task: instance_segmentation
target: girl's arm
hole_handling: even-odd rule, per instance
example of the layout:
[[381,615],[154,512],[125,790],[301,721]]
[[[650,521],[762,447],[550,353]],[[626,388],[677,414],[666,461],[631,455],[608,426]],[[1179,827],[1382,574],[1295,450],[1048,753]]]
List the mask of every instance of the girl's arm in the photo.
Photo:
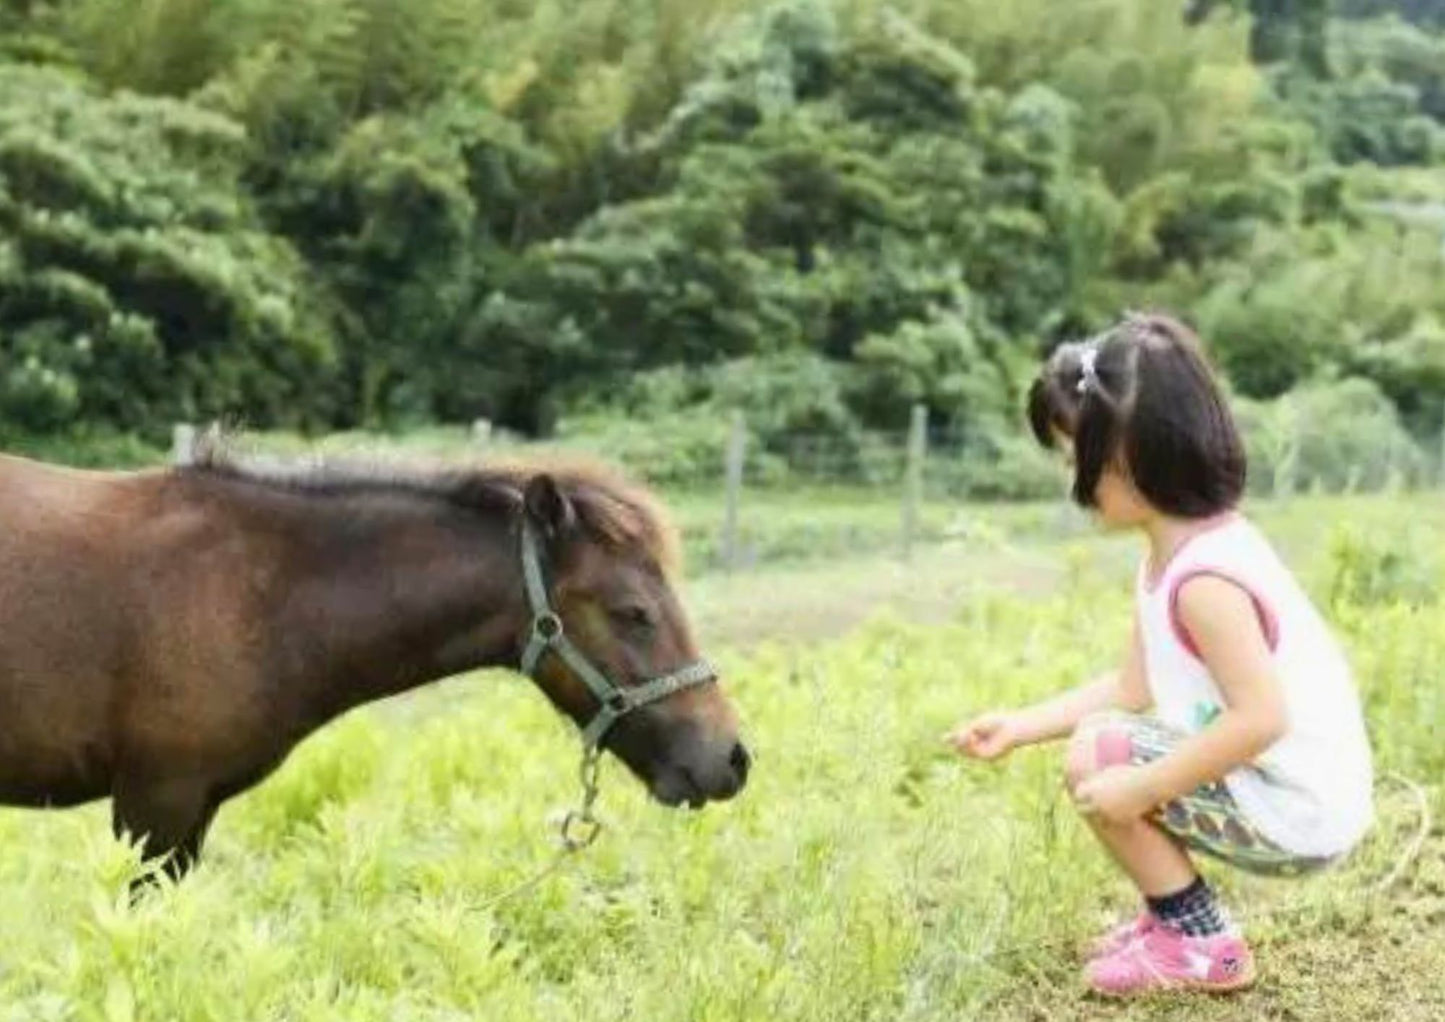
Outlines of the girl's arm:
[[1178,593],[1180,618],[1224,697],[1226,707],[1207,729],[1180,742],[1171,753],[1142,768],[1144,785],[1156,805],[1184,795],[1203,784],[1219,780],[1230,771],[1255,759],[1281,737],[1287,727],[1287,710],[1282,687],[1277,680],[1268,643],[1252,597],[1239,586],[1221,577],[1202,575],[1187,581]]
[[1140,712],[1148,707],[1150,700],[1145,675],[1141,641],[1136,618],[1122,668],[1054,698],[1020,710],[987,713],[955,729],[946,739],[959,751],[975,758],[991,760],[1004,755],[1017,746],[1043,742],[1069,735],[1089,714],[1112,708]]
[[1131,630],[1131,636],[1121,669],[1048,700],[1030,706],[1018,713],[1019,738],[1017,744],[1030,744],[1058,739],[1072,734],[1081,721],[1092,714],[1111,709],[1140,713],[1149,707],[1150,699],[1143,664],[1142,646],[1136,617]]

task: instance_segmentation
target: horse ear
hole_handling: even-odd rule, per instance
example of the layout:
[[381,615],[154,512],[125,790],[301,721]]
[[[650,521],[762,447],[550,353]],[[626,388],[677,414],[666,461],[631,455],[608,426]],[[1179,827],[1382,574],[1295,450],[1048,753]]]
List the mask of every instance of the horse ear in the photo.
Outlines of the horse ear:
[[576,513],[571,502],[562,491],[554,477],[546,473],[540,473],[528,480],[524,493],[524,507],[527,517],[540,532],[549,539],[557,539],[570,533],[576,522]]

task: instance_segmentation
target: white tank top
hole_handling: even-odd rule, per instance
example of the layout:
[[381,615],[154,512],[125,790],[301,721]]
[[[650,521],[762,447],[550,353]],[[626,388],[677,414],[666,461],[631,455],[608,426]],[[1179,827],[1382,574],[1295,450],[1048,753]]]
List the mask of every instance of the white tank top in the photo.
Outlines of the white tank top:
[[1255,602],[1284,692],[1288,717],[1286,733],[1249,767],[1235,769],[1224,780],[1246,817],[1267,837],[1289,852],[1304,856],[1331,856],[1347,851],[1360,840],[1372,822],[1373,767],[1359,699],[1346,658],[1322,617],[1267,541],[1243,516],[1231,513],[1207,523],[1181,546],[1156,580],[1151,578],[1146,557],[1137,581],[1137,601],[1146,672],[1157,715],[1168,724],[1192,734],[1202,730],[1225,704],[1220,690],[1197,655],[1178,616],[1178,589],[1190,578],[1206,573],[1230,580],[1249,593]]

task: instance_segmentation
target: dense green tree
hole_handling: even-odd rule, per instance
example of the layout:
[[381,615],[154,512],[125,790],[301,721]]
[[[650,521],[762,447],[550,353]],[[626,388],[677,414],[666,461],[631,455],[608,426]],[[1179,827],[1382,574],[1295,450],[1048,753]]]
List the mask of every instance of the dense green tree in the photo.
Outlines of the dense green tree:
[[1048,0],[483,0],[6,0],[0,17],[0,429],[50,433],[99,428],[161,432],[172,418],[233,414],[254,423],[325,427],[466,420],[482,414],[527,433],[591,434],[658,455],[651,428],[679,438],[665,471],[678,479],[717,445],[729,409],[747,408],[760,450],[782,465],[796,431],[827,432],[860,473],[921,401],[939,430],[967,438],[984,466],[1008,458],[991,493],[1016,494],[1045,479],[1019,442],[1018,397],[1041,349],[1102,326],[1123,308],[1162,304],[1199,325],[1240,392],[1271,407],[1325,378],[1368,387],[1414,435],[1437,443],[1442,408],[1439,234],[1427,212],[1445,201],[1445,37],[1429,27],[1430,3],[1392,4],[1412,18],[1331,23],[1322,0],[1178,5],[1120,0],[1061,6]]
[[262,230],[236,185],[243,135],[235,123],[183,104],[128,96],[104,97],[71,75],[57,70],[0,66],[0,269],[0,341],[5,357],[0,386],[0,426],[52,431],[77,418],[156,432],[175,417],[236,415],[260,424],[298,423],[326,417],[326,401],[308,388],[323,376],[330,353],[324,317],[294,250]]
[[1235,10],[1246,9],[1250,17],[1250,56],[1258,64],[1294,63],[1311,75],[1323,77],[1329,73],[1329,17],[1332,0],[1201,0],[1190,0],[1185,18],[1192,23],[1203,21],[1215,7],[1226,6]]
[[1363,18],[1376,17],[1393,13],[1418,24],[1430,26],[1445,26],[1445,0],[1335,0],[1334,7],[1336,14],[1351,18]]

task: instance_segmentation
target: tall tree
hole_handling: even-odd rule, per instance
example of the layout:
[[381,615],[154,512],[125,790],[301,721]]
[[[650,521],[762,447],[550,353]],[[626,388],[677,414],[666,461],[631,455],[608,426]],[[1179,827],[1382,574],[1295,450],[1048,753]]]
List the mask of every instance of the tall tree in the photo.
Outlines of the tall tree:
[[1185,17],[1192,25],[1201,22],[1216,8],[1223,5],[1237,10],[1247,7],[1251,17],[1250,56],[1257,64],[1295,63],[1314,75],[1325,78],[1329,72],[1328,46],[1331,0],[1190,0],[1186,7]]

